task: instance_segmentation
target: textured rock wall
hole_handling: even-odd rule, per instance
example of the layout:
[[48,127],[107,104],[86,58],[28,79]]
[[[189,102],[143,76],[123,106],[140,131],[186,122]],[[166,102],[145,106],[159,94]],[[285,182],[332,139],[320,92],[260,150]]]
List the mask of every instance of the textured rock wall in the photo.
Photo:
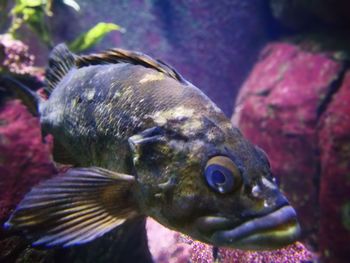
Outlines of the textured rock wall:
[[322,253],[328,262],[348,262],[350,255],[349,249],[350,233],[350,70],[347,70],[337,91],[332,98],[320,121],[319,136],[320,157],[321,163],[320,190],[319,203],[320,201],[320,248]]
[[350,55],[349,42],[350,23],[349,16],[349,1],[331,1],[327,0],[313,1],[278,1],[270,0],[270,8],[280,30],[279,40],[266,46],[261,53],[260,58],[242,87],[237,99],[233,122],[239,126],[247,137],[260,146],[270,155],[273,170],[290,200],[297,209],[303,228],[304,240],[321,255],[321,262],[348,262],[350,257],[348,246],[350,238],[349,216],[350,212],[350,167],[349,84],[349,59]]
[[[23,197],[25,193],[29,191],[32,186],[41,180],[49,177],[55,172],[55,168],[52,163],[50,157],[50,142],[43,142],[39,125],[39,121],[31,115],[19,101],[16,101],[7,103],[1,107],[0,114],[0,213],[0,222],[1,226],[7,219],[12,210]],[[26,242],[18,236],[14,236],[9,233],[5,233],[1,227],[0,234],[0,261],[6,262],[10,262],[18,257],[39,259],[47,253],[34,250],[28,251]]]
[[310,237],[317,232],[318,210],[318,187],[317,182],[319,175],[319,167],[317,131],[318,115],[317,108],[325,97],[328,89],[332,82],[337,79],[341,69],[341,65],[324,54],[312,53],[302,50],[295,45],[284,43],[275,43],[266,47],[259,62],[255,66],[250,76],[245,83],[236,102],[235,117],[234,122],[239,125],[245,135],[265,150],[269,155],[274,173],[293,204],[297,208],[301,218],[304,236],[311,240],[317,237]]
[[349,174],[350,168],[350,131],[349,120],[350,113],[349,102],[349,82],[348,63],[340,58],[337,52],[323,51],[318,42],[308,41],[304,43],[281,42],[270,44],[262,51],[261,57],[243,86],[237,99],[233,121],[252,142],[258,145],[266,151],[270,158],[273,172],[292,204],[297,210],[303,228],[303,238],[314,250],[319,251],[325,262],[347,262],[349,255],[347,243],[350,239],[349,216],[350,184]]
[[[149,246],[156,263],[185,263],[189,262],[198,263],[210,263],[214,262],[229,263],[237,262],[242,263],[261,263],[265,262],[272,263],[290,263],[311,262],[315,256],[309,251],[299,242],[282,249],[271,251],[262,251],[258,252],[248,251],[244,251],[236,249],[232,249],[218,248],[216,251],[212,246],[193,240],[188,237],[165,228],[163,226],[151,219],[148,219],[146,224]],[[160,243],[159,240],[165,240]]]

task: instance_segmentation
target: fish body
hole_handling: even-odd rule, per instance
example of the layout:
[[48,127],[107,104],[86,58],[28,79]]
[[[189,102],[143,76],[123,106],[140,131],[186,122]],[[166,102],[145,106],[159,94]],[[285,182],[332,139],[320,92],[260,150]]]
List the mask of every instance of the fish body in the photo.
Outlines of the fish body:
[[[189,83],[183,84],[161,72],[138,65],[123,63],[121,64],[95,65],[71,70],[62,80],[53,91],[48,101],[44,102],[40,108],[41,124],[45,131],[53,135],[59,141],[75,156],[79,156],[77,162],[82,166],[99,166],[127,173],[131,173],[130,167],[125,167],[126,159],[130,157],[130,152],[128,139],[146,129],[175,122],[175,124],[184,137],[199,131],[204,132],[205,126],[203,122],[208,113],[215,114],[214,119],[225,122],[221,125],[231,126],[221,111],[202,93],[195,87]],[[111,155],[113,151],[118,154]]]
[[217,106],[197,88],[187,81],[172,68],[143,54],[117,49],[89,56],[75,56],[63,45],[59,45],[52,53],[47,76],[50,95],[48,100],[38,104],[38,111],[43,131],[54,136],[54,157],[56,161],[74,164],[74,168],[35,187],[25,197],[7,223],[6,227],[21,230],[38,245],[59,245],[68,246],[87,242],[100,236],[130,219],[139,216],[150,216],[169,228],[182,232],[209,244],[246,249],[266,249],[280,247],[295,241],[300,232],[295,212],[273,181],[266,153],[246,140],[238,129],[234,127]]

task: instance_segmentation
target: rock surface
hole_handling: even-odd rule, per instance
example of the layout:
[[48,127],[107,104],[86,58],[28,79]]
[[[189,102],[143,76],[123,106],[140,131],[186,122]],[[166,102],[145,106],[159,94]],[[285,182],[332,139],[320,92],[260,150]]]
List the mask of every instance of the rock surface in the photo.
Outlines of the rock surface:
[[[19,101],[13,101],[7,103],[1,107],[0,112],[0,211],[0,225],[2,226],[18,203],[34,184],[36,184],[41,180],[49,177],[56,172],[50,156],[51,143],[48,137],[44,139],[48,142],[43,142],[38,119],[33,117]],[[10,262],[22,254],[21,258],[41,258],[41,252],[35,250],[31,250],[31,256],[29,256],[26,242],[22,239],[9,233],[5,233],[1,226],[0,237],[0,261]]]
[[51,141],[49,137],[45,138],[44,142],[42,137],[38,119],[33,117],[20,102],[16,100],[7,103],[1,107],[0,114],[0,182],[0,219],[2,224],[10,212],[29,190],[34,185],[43,179],[48,178],[55,173],[55,168],[50,157]]
[[[253,252],[231,249],[219,248],[216,259],[213,256],[213,247],[197,241],[195,241],[183,235],[165,228],[161,225],[149,218],[146,223],[148,240],[151,252],[156,263],[185,263],[189,262],[198,263],[210,263],[214,262],[227,263],[237,262],[242,263],[260,263],[264,262],[283,263],[291,263],[310,262],[314,259],[314,255],[310,252],[300,243],[296,243],[285,248],[273,251],[267,251]],[[164,246],[160,244],[159,240],[163,240]]]
[[318,117],[317,108],[326,95],[328,87],[338,77],[341,66],[323,54],[315,54],[301,50],[296,46],[284,43],[269,44],[262,53],[262,58],[255,66],[250,76],[243,86],[236,103],[234,121],[248,138],[267,152],[270,157],[272,167],[274,174],[280,182],[281,188],[285,190],[290,200],[300,215],[304,235],[310,237],[310,234],[316,234],[317,230],[314,222],[318,222],[318,185],[314,183],[318,178],[319,168],[317,132],[317,125]]
[[320,250],[327,262],[337,263],[348,262],[350,257],[349,247],[350,235],[350,69],[346,73],[338,90],[333,97],[320,121],[319,136],[319,145],[321,153],[320,201]]
[[[260,60],[255,66],[242,88],[236,102],[236,107],[233,122],[240,127],[244,135],[267,152],[270,158],[273,172],[292,204],[297,210],[302,226],[304,238],[315,250],[319,248],[324,255],[330,255],[327,262],[346,262],[341,260],[349,256],[349,252],[346,252],[350,238],[348,226],[349,211],[348,206],[350,188],[348,175],[349,167],[349,140],[350,128],[346,120],[350,114],[348,101],[349,93],[349,77],[343,77],[348,65],[342,61],[336,60],[333,52],[312,52],[301,48],[301,46],[283,42],[270,44],[263,50]],[[317,50],[317,44],[315,43],[311,50]]]

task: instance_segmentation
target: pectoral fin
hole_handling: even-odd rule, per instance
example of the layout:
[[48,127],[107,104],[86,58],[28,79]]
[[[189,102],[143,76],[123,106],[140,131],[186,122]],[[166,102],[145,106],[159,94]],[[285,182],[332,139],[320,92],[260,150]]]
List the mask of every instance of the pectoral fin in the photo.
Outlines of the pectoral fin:
[[72,168],[65,173],[43,182],[31,190],[20,203],[15,211],[10,218],[5,224],[6,228],[23,231],[27,236],[35,241],[32,245],[42,245],[53,246],[58,245],[67,246],[84,243],[93,240],[111,230],[121,224],[128,219],[135,217],[137,214],[137,207],[132,196],[132,189],[135,183],[134,176],[116,173],[100,168]]

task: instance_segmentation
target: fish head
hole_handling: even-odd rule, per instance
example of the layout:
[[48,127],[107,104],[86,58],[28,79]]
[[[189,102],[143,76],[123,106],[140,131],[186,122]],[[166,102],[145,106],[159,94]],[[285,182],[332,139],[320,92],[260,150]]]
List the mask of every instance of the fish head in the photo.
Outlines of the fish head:
[[[144,149],[135,164],[140,184],[139,199],[146,214],[152,217],[167,227],[184,233],[196,239],[212,245],[244,249],[251,249],[258,250],[279,248],[296,241],[300,233],[300,229],[295,211],[278,187],[272,175],[267,155],[259,147],[255,146],[245,139],[238,129],[233,127],[228,121],[218,123],[202,118],[200,128],[192,132],[184,132],[183,125],[178,130],[173,123],[171,130],[162,128],[161,138]],[[193,123],[189,127],[196,127]]]

